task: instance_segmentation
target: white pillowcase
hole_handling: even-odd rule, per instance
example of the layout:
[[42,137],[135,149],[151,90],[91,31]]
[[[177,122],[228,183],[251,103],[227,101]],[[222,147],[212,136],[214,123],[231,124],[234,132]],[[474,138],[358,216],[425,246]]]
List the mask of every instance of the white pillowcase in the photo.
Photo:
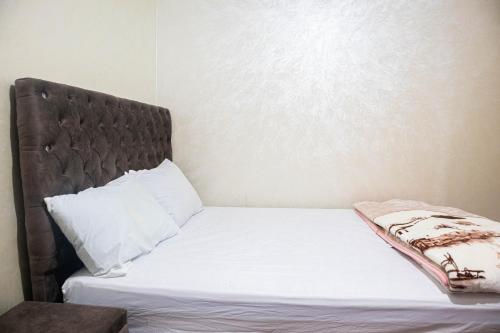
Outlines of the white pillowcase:
[[202,210],[203,206],[198,194],[191,184],[178,167],[167,159],[157,167],[149,170],[129,171],[127,175],[140,183],[157,201],[172,217],[180,228],[188,221],[190,217]]
[[125,275],[133,258],[149,252],[161,241],[177,234],[179,229],[173,220],[147,191],[139,184],[131,180],[123,180],[110,186],[92,188],[73,194],[50,197],[44,199],[49,212],[64,234],[73,246],[78,256],[93,275],[104,277],[113,277]]

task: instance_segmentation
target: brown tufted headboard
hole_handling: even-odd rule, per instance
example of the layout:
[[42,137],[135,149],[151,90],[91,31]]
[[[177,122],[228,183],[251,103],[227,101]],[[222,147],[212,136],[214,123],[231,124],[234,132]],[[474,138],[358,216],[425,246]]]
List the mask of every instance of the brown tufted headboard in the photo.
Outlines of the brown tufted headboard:
[[168,109],[145,104],[71,86],[31,78],[17,79],[15,84],[19,146],[19,157],[24,203],[26,233],[33,298],[38,301],[58,301],[62,300],[60,287],[66,278],[82,266],[73,249],[49,215],[43,202],[44,197],[77,192],[93,186],[101,186],[131,169],[151,168],[160,164],[165,158],[172,159],[171,138],[171,119]]

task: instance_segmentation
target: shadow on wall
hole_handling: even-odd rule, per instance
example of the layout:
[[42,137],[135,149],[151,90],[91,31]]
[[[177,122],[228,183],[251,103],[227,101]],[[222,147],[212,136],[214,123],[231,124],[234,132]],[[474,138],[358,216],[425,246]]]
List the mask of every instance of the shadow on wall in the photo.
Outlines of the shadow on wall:
[[24,205],[22,187],[20,174],[19,155],[18,137],[17,128],[17,113],[16,106],[15,87],[11,85],[10,90],[11,114],[10,121],[10,132],[12,159],[12,181],[14,198],[14,202],[17,220],[17,228],[18,258],[20,269],[24,299],[27,300],[32,300],[32,293],[30,277],[29,262],[27,251],[26,231],[24,221]]

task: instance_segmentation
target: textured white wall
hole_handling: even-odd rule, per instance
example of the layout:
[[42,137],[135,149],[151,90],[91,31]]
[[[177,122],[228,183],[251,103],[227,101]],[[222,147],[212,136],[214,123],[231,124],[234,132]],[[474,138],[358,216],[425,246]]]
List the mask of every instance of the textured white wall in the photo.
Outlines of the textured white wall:
[[10,118],[9,87],[17,78],[31,76],[80,86],[147,102],[155,102],[155,1],[113,0],[62,1],[14,0],[0,0],[0,186],[0,313],[22,300],[21,282],[18,261],[16,220],[13,204],[10,136],[9,138]]
[[172,109],[174,124],[174,159],[187,173],[207,205],[289,206],[310,207],[349,207],[353,201],[366,199],[411,198],[459,206],[500,220],[500,1],[314,1],[306,0],[284,1],[208,1],[158,0],[157,5],[157,47],[158,103]]

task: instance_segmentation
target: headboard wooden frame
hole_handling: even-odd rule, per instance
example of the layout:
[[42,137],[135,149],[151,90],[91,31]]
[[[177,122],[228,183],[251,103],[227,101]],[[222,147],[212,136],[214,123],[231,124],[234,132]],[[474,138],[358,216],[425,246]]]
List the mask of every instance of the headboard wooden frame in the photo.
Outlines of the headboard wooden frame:
[[31,78],[16,79],[15,85],[19,150],[19,161],[24,202],[24,211],[27,243],[33,299],[39,301],[62,301],[61,287],[66,278],[82,266],[72,247],[48,214],[43,201],[44,197],[78,192],[90,187],[101,186],[122,175],[125,171],[157,167],[165,158],[172,159],[171,135],[172,128],[169,110],[161,107],[141,103],[75,87]]

